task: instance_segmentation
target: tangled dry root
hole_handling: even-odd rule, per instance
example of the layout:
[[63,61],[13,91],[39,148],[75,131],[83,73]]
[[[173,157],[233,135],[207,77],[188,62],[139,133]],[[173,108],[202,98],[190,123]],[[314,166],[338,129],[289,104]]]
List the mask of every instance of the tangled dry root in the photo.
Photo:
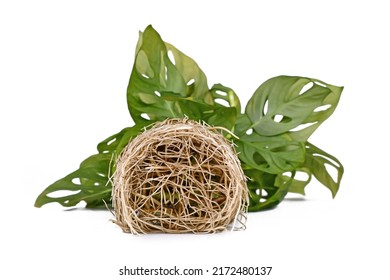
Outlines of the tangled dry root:
[[215,232],[224,230],[229,227],[235,229],[245,227],[246,214],[248,195],[245,177],[231,143],[222,135],[212,128],[187,119],[170,119],[155,125],[132,140],[125,148],[117,161],[116,168],[113,178],[113,189],[112,200],[114,208],[115,221],[123,230],[134,234],[152,232],[182,233],[189,232]]

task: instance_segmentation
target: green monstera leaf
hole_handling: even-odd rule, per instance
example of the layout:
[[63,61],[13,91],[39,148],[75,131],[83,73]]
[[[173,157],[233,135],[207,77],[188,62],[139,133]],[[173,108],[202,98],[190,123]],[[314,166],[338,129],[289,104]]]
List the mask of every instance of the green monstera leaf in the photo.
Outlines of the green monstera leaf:
[[295,140],[300,141],[306,141],[309,137],[317,128],[322,123],[333,113],[339,101],[341,93],[343,88],[330,85],[318,80],[310,78],[290,76],[279,76],[270,79],[260,86],[249,101],[246,107],[245,111],[251,122],[251,127],[259,134],[265,136],[272,136],[287,133]]
[[269,137],[263,136],[253,132],[251,135],[244,135],[238,140],[236,140],[240,160],[252,168],[269,173],[278,174],[287,171],[295,170],[299,166],[305,161],[305,148],[303,143],[289,139],[287,135],[281,135]]
[[270,209],[276,207],[280,203],[281,203],[289,191],[291,184],[292,180],[290,177],[279,174],[272,174],[264,172],[254,169],[246,169],[245,173],[248,178],[248,182],[249,198],[250,196],[248,211],[252,212]]
[[36,208],[48,203],[57,202],[66,207],[74,206],[78,204],[82,201],[86,201],[86,207],[91,208],[100,207],[110,203],[112,187],[110,179],[112,172],[115,168],[115,160],[118,156],[120,152],[130,139],[138,134],[140,130],[139,126],[126,128],[102,141],[97,145],[98,154],[93,155],[81,162],[79,169],[74,171],[50,185],[37,197],[35,204]]
[[333,197],[335,197],[339,189],[342,177],[344,173],[344,168],[340,161],[335,157],[317,147],[307,141],[306,146],[306,159],[304,165],[305,170],[311,175],[312,175],[320,182],[331,191]]
[[[210,89],[208,88],[207,79],[204,73],[199,67],[195,61],[178,50],[170,44],[163,41],[158,33],[154,30],[152,26],[148,26],[140,36],[137,46],[135,61],[127,90],[127,103],[131,116],[136,123],[147,121],[160,121],[170,118],[179,118],[188,117],[192,119],[204,121],[211,125],[220,125],[230,129],[234,126],[237,113],[240,109],[239,97],[231,89],[219,84]],[[226,105],[218,103],[219,99],[226,101]]]
[[[289,192],[305,194],[305,187],[310,183],[313,174],[325,187],[331,190],[333,197],[337,192],[343,172],[343,167],[337,159],[312,145],[306,141],[317,128],[322,123],[333,113],[339,101],[343,87],[337,87],[312,78],[289,76],[279,76],[268,80],[257,89],[245,108],[245,114],[239,115],[234,131],[240,137],[236,142],[243,168],[250,170],[248,177],[250,188],[254,188],[258,191],[260,186],[265,185],[258,183],[261,177],[275,178],[274,184],[267,189],[272,189],[272,199],[269,195],[260,199],[265,199],[273,205],[283,200],[284,196]],[[249,209],[262,209],[267,208],[267,204],[258,199],[252,199]],[[337,181],[333,180],[325,166],[331,166],[337,173]],[[306,173],[306,179],[297,179],[297,173]],[[275,179],[282,180],[289,184],[277,184]]]

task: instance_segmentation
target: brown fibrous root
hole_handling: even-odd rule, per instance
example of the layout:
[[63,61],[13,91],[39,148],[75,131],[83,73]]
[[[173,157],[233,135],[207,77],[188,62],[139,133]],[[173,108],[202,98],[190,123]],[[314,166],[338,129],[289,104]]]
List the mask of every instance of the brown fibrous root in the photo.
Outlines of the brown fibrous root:
[[121,153],[116,162],[116,169],[113,175],[113,185],[112,200],[114,209],[115,221],[124,231],[136,234],[154,232],[177,233],[205,233],[218,232],[227,229],[245,229],[246,216],[248,201],[248,192],[245,177],[232,143],[228,140],[215,128],[184,118],[186,119],[170,119],[157,123],[130,141]]

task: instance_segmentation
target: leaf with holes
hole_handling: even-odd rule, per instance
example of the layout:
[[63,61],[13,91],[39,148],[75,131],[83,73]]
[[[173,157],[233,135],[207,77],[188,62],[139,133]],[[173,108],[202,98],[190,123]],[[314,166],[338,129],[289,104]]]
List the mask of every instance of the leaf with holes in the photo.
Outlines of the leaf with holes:
[[[181,118],[186,116],[196,120],[210,121],[211,126],[215,123],[225,123],[220,121],[227,116],[234,121],[226,124],[228,128],[232,128],[235,121],[235,116],[232,116],[232,107],[236,111],[240,111],[240,105],[238,97],[231,89],[218,84],[211,89],[208,88],[206,76],[193,59],[184,54],[170,44],[163,41],[158,33],[154,30],[152,26],[148,26],[143,33],[140,33],[140,38],[136,50],[136,56],[127,91],[127,100],[130,113],[135,123],[141,123],[147,120],[152,122],[165,120],[167,118]],[[227,101],[223,104],[220,104],[221,101]],[[191,109],[187,106],[195,106]]]
[[129,111],[136,124],[145,120],[160,121],[167,118],[184,117],[182,108],[178,102],[167,99],[162,97],[166,92],[176,97],[196,99],[202,100],[208,104],[213,104],[212,97],[208,89],[206,76],[194,61],[171,45],[163,41],[158,33],[154,30],[152,26],[148,26],[140,36],[136,51],[136,56],[127,91],[127,100]]
[[272,136],[264,136],[260,135],[251,128],[251,121],[246,114],[241,114],[237,119],[236,125],[233,132],[240,138],[234,140],[237,146],[238,154],[243,166],[249,166],[252,168],[268,173],[277,174],[293,170],[302,165],[305,159],[305,147],[303,143],[292,139],[289,135],[285,134]]
[[[288,191],[292,193],[297,193],[303,195],[305,195],[305,187],[310,183],[312,176],[310,169],[302,167],[298,167],[296,171],[284,173],[281,175],[291,179],[291,182]],[[300,178],[303,176],[305,178]]]
[[305,148],[303,143],[289,139],[288,135],[266,136],[262,136],[253,131],[251,135],[242,135],[236,142],[238,155],[244,166],[248,165],[252,168],[265,172],[275,174],[279,174],[288,171],[294,171],[298,166],[302,165],[305,159]]
[[97,147],[99,153],[91,156],[84,160],[80,165],[79,169],[71,173],[47,187],[36,199],[35,206],[40,207],[45,204],[53,202],[57,202],[66,207],[74,206],[82,201],[86,201],[86,207],[92,208],[102,206],[104,206],[105,201],[109,205],[111,196],[111,191],[112,187],[109,178],[115,163],[115,159],[123,148],[125,142],[127,143],[130,138],[135,136],[141,131],[139,127],[135,126],[130,128],[126,128],[101,142]]
[[57,202],[66,207],[74,206],[83,201],[87,203],[86,207],[95,207],[102,206],[104,202],[103,201],[109,202],[111,193],[111,186],[108,180],[108,167],[110,163],[109,155],[99,154],[87,159],[88,164],[71,173],[63,178],[55,182],[44,190],[37,198],[35,204],[36,207],[40,207],[45,204],[53,202]]
[[328,118],[334,111],[337,105],[342,91],[342,87],[337,87],[315,79],[291,76],[278,76],[268,80],[257,89],[247,105],[245,111],[251,122],[251,127],[259,134],[265,136],[272,136],[287,133],[295,140],[305,142],[320,124]]
[[215,102],[225,106],[226,107],[232,107],[236,109],[237,115],[241,114],[241,104],[239,98],[236,94],[231,88],[224,86],[221,84],[215,84],[211,89],[211,93],[213,98]]
[[192,100],[185,98],[178,97],[174,95],[170,94],[164,94],[163,97],[164,99],[168,99],[175,102],[179,105],[184,116],[197,121],[203,121],[210,125],[215,126],[221,126],[231,130],[234,126],[236,122],[237,114],[236,108],[232,107],[228,107],[221,105],[217,103],[213,105],[207,104],[201,101]]
[[254,169],[246,169],[245,174],[248,178],[247,184],[249,192],[249,204],[248,211],[252,212],[270,209],[276,207],[279,203],[283,201],[288,192],[291,183],[291,179],[285,176],[275,174],[271,174]]
[[311,171],[315,178],[331,191],[333,197],[335,197],[339,189],[341,180],[344,172],[344,168],[340,161],[335,157],[327,153],[310,143],[306,143],[306,158],[304,166]]

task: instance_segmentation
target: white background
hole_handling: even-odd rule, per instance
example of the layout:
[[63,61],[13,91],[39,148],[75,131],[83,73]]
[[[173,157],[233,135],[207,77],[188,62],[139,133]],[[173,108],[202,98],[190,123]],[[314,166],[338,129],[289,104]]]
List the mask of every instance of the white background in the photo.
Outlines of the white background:
[[[274,266],[271,275],[263,279],[389,279],[389,176],[388,124],[390,55],[389,32],[389,10],[384,1],[86,1],[0,1],[0,46],[1,198],[1,258],[0,279],[126,279],[118,275],[118,270],[124,266],[200,268],[211,270],[213,266]],[[345,175],[337,198],[332,200],[330,192],[313,180],[304,199],[291,198],[272,211],[249,214],[246,231],[207,235],[167,235],[159,234],[140,236],[125,234],[109,221],[112,217],[109,211],[65,210],[59,205],[47,205],[39,209],[32,207],[36,196],[48,185],[77,168],[81,160],[95,152],[97,143],[131,123],[126,104],[126,89],[132,65],[139,30],[152,23],[163,38],[196,60],[208,77],[209,85],[220,83],[235,89],[244,104],[259,85],[267,79],[280,74],[307,76],[345,87],[339,106],[333,116],[320,127],[310,139],[313,143],[339,158],[345,166]],[[181,276],[174,279],[216,279],[218,276],[188,277]],[[238,275],[228,279],[242,279]]]

